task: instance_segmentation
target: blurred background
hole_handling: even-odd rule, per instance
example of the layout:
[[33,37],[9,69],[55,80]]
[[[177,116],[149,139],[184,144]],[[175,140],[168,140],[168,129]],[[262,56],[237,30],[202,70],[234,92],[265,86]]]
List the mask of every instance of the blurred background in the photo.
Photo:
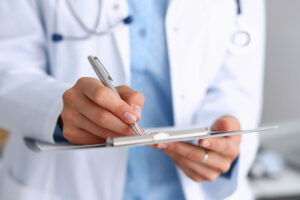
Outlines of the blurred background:
[[[262,124],[277,124],[281,127],[274,133],[270,134],[266,133],[261,135],[261,147],[255,163],[249,176],[250,183],[257,199],[262,200],[266,199],[279,200],[291,200],[300,199],[300,100],[300,0],[266,0],[267,20],[266,68],[265,73],[264,100],[262,119]],[[8,133],[0,128],[0,149],[7,137]]]
[[299,119],[300,117],[300,97],[299,93],[300,79],[300,14],[299,10],[300,8],[300,0],[266,0],[267,18],[267,39],[265,80],[264,105],[262,120],[264,123],[285,121]]
[[293,200],[300,199],[300,95],[299,91],[300,87],[300,11],[299,13],[300,4],[300,0],[266,0],[267,21],[266,54],[265,82],[264,89],[264,101],[262,119],[262,124],[278,124],[280,128],[275,133],[269,134],[261,134],[261,147],[255,163],[250,174],[250,182],[257,199],[288,200]]

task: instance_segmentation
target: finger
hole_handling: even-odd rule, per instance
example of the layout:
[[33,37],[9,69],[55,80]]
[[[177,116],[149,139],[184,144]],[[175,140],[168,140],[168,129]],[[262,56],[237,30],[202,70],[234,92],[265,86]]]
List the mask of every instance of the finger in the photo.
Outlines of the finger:
[[166,154],[170,156],[170,157],[179,168],[182,169],[185,174],[190,178],[196,182],[198,182],[199,183],[204,181],[204,178],[199,175],[195,172],[186,166],[185,166],[183,162],[180,162],[180,157],[173,152],[165,152]]
[[[83,79],[79,79],[78,88],[79,86],[82,92],[83,90],[84,95],[86,96],[95,103],[99,106],[104,108],[108,110],[117,116],[125,122],[131,124],[137,121],[137,116],[131,107],[123,100],[118,96],[110,89],[102,84],[101,81],[92,78],[87,80],[87,78],[81,78]],[[88,84],[85,82],[89,81]]]
[[229,116],[224,116],[219,118],[212,126],[212,130],[219,131],[237,131],[241,130],[241,128],[240,123],[238,119],[232,116],[228,115]]
[[223,173],[227,172],[230,168],[232,160],[219,154],[212,151],[208,151],[208,157],[204,164],[202,162],[205,156],[206,152],[204,149],[194,145],[184,142],[178,142],[174,143],[168,143],[166,148],[162,150],[171,151],[180,155],[192,161],[209,167],[214,169],[215,170]]
[[96,124],[101,127],[124,136],[128,135],[126,136],[135,135],[134,131],[129,125],[125,123],[113,114],[107,110],[104,109],[98,106],[87,98],[82,98],[76,105],[79,112]]
[[242,137],[238,135],[237,136],[227,137],[213,138],[201,140],[198,141],[199,146],[204,148],[218,153],[224,156],[229,157],[233,159],[236,158],[239,153],[239,146],[238,139],[232,139],[235,137]]
[[[219,131],[240,131],[241,129],[240,123],[238,119],[233,116],[227,115],[222,117],[217,120],[216,121],[212,126],[212,130]],[[230,138],[236,142],[238,144],[240,143],[241,137],[238,135],[234,136],[227,136],[224,138]]]
[[200,176],[192,170],[185,166],[175,162],[178,167],[190,178],[196,182],[200,183],[204,181],[205,180],[204,178]]
[[181,166],[184,166],[189,169],[195,173],[203,179],[210,181],[213,181],[217,179],[220,174],[220,172],[212,169],[208,167],[203,165],[196,162],[194,162],[180,155],[170,151],[170,152],[167,153],[174,161],[177,164]]
[[94,144],[103,143],[106,141],[94,135],[80,129],[76,128],[69,128],[68,126],[64,126],[63,135],[67,140],[73,144],[80,145]]
[[[105,139],[109,137],[111,138],[115,137],[119,137],[120,135],[114,132],[108,130],[99,126],[80,113],[77,112],[71,109],[67,109],[67,107],[64,112],[62,114],[64,117],[64,124],[67,125],[73,126],[77,128],[79,128],[88,132],[98,137],[103,138]],[[69,114],[64,114],[67,113]]]
[[125,101],[131,106],[138,116],[137,122],[138,121],[139,121],[141,117],[141,113],[145,100],[145,98],[143,94],[134,90],[128,86],[124,85],[122,86],[120,86],[116,87],[120,95],[124,101]]

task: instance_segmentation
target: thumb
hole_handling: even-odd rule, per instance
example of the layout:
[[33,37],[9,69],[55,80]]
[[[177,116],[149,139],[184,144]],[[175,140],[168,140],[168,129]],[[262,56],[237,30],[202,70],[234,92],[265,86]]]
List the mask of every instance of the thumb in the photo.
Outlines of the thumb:
[[241,130],[240,122],[239,121],[236,117],[228,115],[227,116],[223,116],[216,120],[212,126],[212,128],[211,129],[215,131],[237,131]]

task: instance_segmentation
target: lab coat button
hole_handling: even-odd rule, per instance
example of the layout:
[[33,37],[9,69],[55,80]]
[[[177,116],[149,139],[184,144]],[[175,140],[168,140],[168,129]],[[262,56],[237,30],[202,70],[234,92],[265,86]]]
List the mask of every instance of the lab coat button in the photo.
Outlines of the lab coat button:
[[173,31],[176,32],[180,31],[179,30],[179,28],[177,27],[173,27]]
[[114,10],[118,10],[119,8],[119,4],[114,4],[113,7]]
[[185,98],[185,95],[183,94],[182,94],[178,97],[182,100],[186,99]]

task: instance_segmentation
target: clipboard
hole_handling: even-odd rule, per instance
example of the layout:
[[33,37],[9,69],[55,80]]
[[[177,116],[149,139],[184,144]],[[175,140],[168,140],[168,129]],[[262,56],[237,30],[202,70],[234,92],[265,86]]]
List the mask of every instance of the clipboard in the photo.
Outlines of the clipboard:
[[28,148],[33,151],[38,152],[53,152],[73,150],[94,149],[122,148],[128,148],[130,147],[148,145],[162,143],[166,143],[182,141],[187,141],[193,143],[197,145],[198,140],[203,139],[228,136],[243,134],[252,133],[259,133],[273,130],[279,127],[277,126],[270,126],[266,127],[262,127],[254,129],[245,130],[237,131],[211,131],[207,128],[195,128],[183,129],[179,130],[175,128],[168,128],[153,129],[146,131],[149,134],[134,136],[127,136],[111,138],[107,138],[105,143],[88,145],[74,145],[68,142],[64,142],[53,144],[39,141],[29,138],[24,138],[25,143]]

